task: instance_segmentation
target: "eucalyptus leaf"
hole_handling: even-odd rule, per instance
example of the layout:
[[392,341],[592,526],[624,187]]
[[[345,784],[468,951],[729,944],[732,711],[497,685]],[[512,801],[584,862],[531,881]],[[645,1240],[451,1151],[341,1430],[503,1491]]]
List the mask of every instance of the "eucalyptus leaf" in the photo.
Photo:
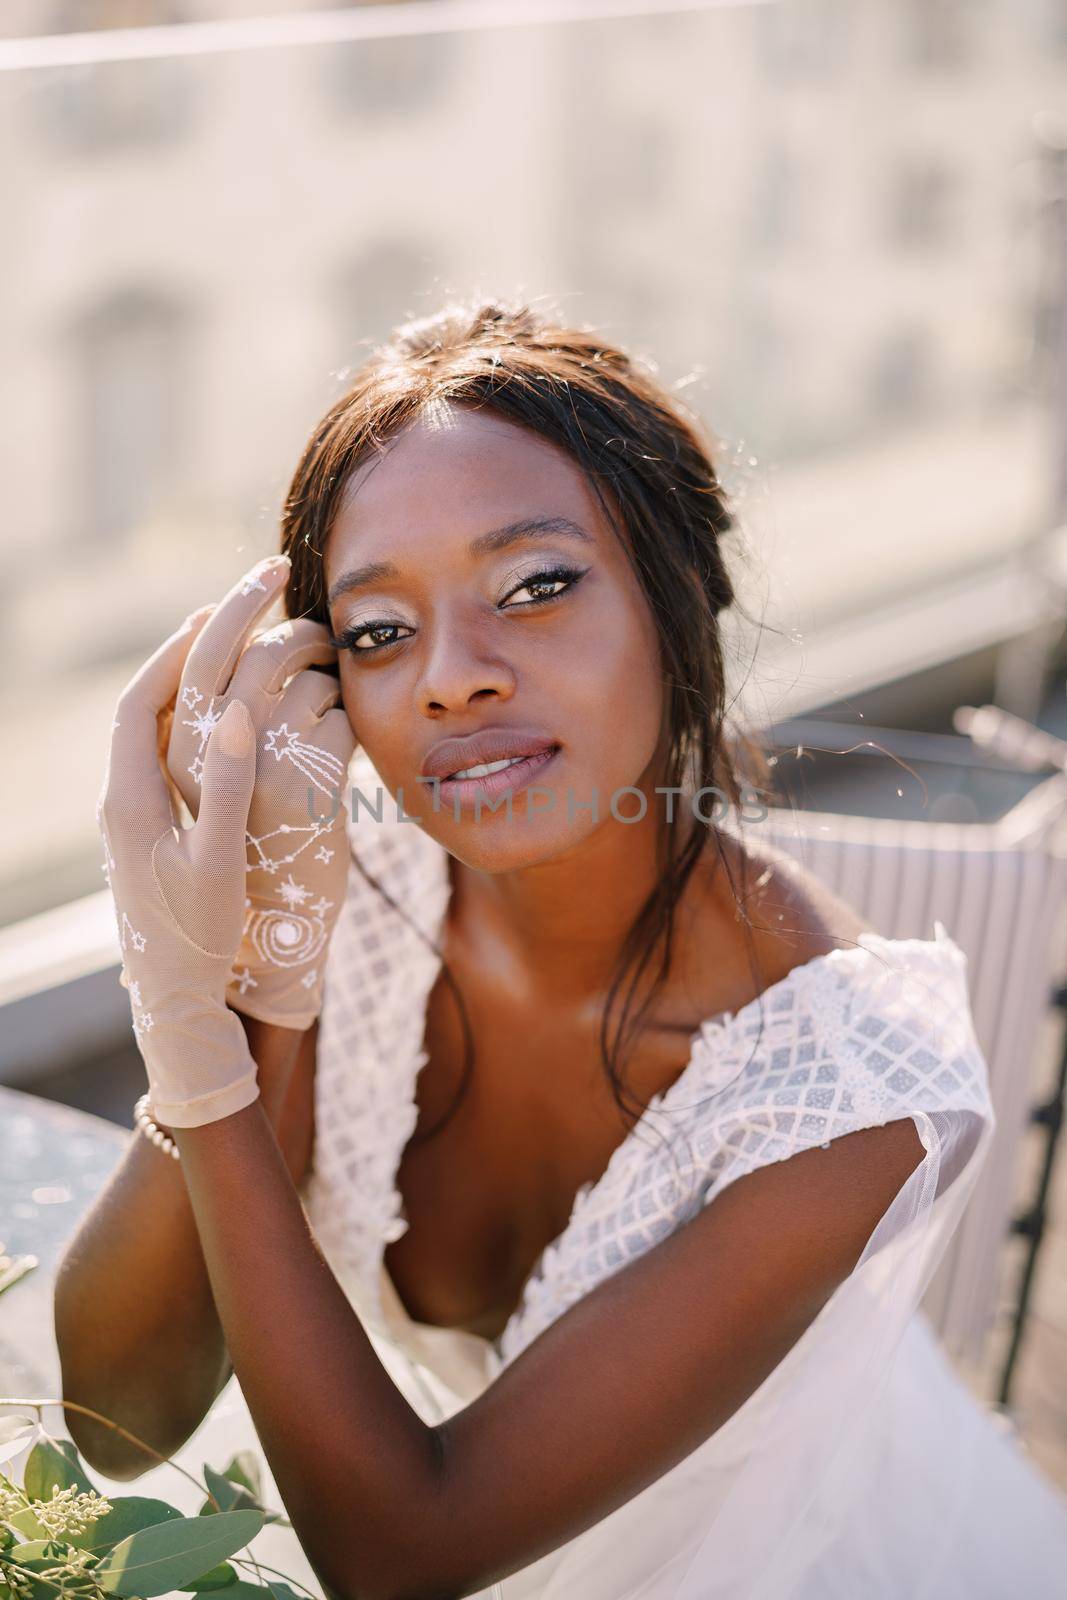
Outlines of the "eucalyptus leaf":
[[[208,1489],[218,1499],[221,1510],[255,1509],[262,1510],[266,1523],[292,1526],[281,1513],[266,1508],[259,1500],[250,1494],[243,1475],[236,1482],[231,1472],[240,1457],[235,1456],[224,1474],[220,1474],[205,1463],[203,1470]],[[214,1514],[216,1509],[210,1498],[205,1500],[198,1514],[202,1516]],[[255,1475],[258,1493],[258,1470]],[[240,1455],[251,1455],[249,1451]]]
[[264,1524],[262,1511],[247,1509],[217,1514],[211,1518],[178,1518],[138,1531],[115,1546],[93,1571],[98,1583],[120,1596],[154,1597],[185,1586],[246,1546]]
[[238,1580],[238,1570],[225,1561],[192,1582],[182,1586],[187,1592],[204,1593],[230,1589]]
[[30,1540],[44,1540],[50,1537],[48,1529],[40,1522],[31,1506],[18,1510],[6,1519],[9,1526],[23,1536],[23,1541]]
[[54,1582],[32,1583],[32,1575],[60,1563],[71,1552],[64,1542],[52,1539],[27,1542],[13,1547],[5,1553],[8,1558],[17,1561],[19,1574],[30,1579],[30,1583],[24,1592],[24,1600],[56,1600],[57,1588]]
[[253,1600],[254,1596],[261,1600],[271,1600],[271,1589],[241,1580],[240,1580],[223,1591],[227,1600]]
[[[230,1477],[218,1472],[205,1463],[203,1467],[204,1478],[208,1488],[218,1502],[222,1512],[240,1509],[253,1509],[264,1510],[245,1486],[239,1482],[235,1483]],[[214,1510],[209,1499],[201,1509],[200,1515],[212,1513]]]
[[182,1518],[182,1513],[164,1501],[148,1497],[129,1496],[112,1498],[108,1496],[112,1509],[93,1523],[80,1535],[69,1534],[65,1536],[70,1543],[99,1555],[107,1554],[115,1545],[135,1532],[169,1521]]
[[244,1449],[235,1453],[224,1470],[224,1475],[233,1481],[244,1485],[258,1502],[262,1497],[262,1487],[260,1466],[254,1451],[250,1449]]
[[74,1487],[80,1492],[96,1491],[96,1487],[85,1474],[72,1441],[55,1439],[43,1431],[27,1460],[24,1473],[24,1491],[31,1500],[51,1500],[53,1485],[63,1489]]
[[7,1552],[8,1558],[25,1565],[37,1562],[53,1564],[61,1560],[67,1549],[66,1541],[52,1538],[24,1542],[14,1546]]
[[9,1461],[23,1449],[37,1433],[39,1426],[35,1419],[16,1415],[6,1415],[0,1419],[0,1462]]

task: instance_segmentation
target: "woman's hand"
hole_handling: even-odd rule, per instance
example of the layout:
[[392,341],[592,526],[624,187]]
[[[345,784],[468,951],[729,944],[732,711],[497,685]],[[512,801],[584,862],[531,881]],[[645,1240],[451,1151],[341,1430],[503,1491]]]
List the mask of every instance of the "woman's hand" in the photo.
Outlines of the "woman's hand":
[[253,732],[246,710],[236,704],[219,724],[204,753],[199,814],[193,829],[175,826],[174,810],[157,752],[159,714],[175,695],[185,658],[208,615],[195,612],[145,663],[120,696],[113,725],[107,769],[96,812],[105,847],[105,869],[114,900],[123,965],[122,981],[130,995],[136,1041],[146,1066],[153,1111],[167,1127],[196,1127],[242,1110],[259,1095],[255,1063],[240,1019],[226,1005],[226,991],[244,920],[245,826],[255,775]]
[[272,575],[253,571],[238,584],[198,633],[184,661],[166,749],[166,772],[194,818],[199,812],[205,745],[232,698],[247,706],[256,734],[256,775],[246,831],[247,871],[244,927],[226,997],[231,1008],[271,1024],[306,1031],[321,1011],[327,945],[345,897],[349,867],[343,787],[356,742],[343,707],[337,677],[314,669],[312,664],[333,665],[337,659],[326,628],[306,618],[283,622],[248,639],[249,628],[276,598],[288,566],[284,564]]

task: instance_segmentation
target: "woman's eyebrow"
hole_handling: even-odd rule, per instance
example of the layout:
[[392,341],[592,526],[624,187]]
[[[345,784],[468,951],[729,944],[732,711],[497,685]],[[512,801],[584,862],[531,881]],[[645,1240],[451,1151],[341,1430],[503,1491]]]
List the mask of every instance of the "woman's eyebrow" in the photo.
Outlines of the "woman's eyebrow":
[[[494,552],[523,539],[534,539],[546,533],[563,535],[588,543],[595,542],[590,534],[578,524],[565,517],[545,517],[541,518],[524,518],[477,536],[469,545],[469,554],[474,557]],[[393,563],[377,561],[344,571],[329,589],[326,603],[331,606],[338,598],[354,589],[401,576],[399,569]]]

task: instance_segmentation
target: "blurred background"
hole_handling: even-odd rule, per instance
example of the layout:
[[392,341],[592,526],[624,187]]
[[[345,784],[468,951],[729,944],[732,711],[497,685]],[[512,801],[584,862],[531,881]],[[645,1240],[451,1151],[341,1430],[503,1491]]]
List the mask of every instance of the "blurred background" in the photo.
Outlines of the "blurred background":
[[[783,802],[828,814],[992,826],[1038,783],[1034,765],[978,755],[954,718],[961,705],[991,703],[1056,736],[1067,733],[1067,0],[689,0],[412,0],[317,9],[271,0],[5,0],[0,27],[0,329],[0,475],[5,491],[5,580],[0,591],[0,713],[8,733],[0,857],[0,1082],[128,1125],[144,1074],[130,1038],[95,814],[116,698],[133,671],[191,609],[218,596],[276,542],[280,504],[307,434],[359,364],[398,321],[470,295],[541,297],[649,360],[711,429],[741,521],[736,573],[750,620],[730,621],[735,694],[776,746]],[[1013,1152],[1019,1197],[1044,1178],[1041,1263],[1015,1405],[1033,1450],[1067,1488],[1067,1206],[1043,1137]],[[1053,1014],[1030,1072],[1057,1122],[1059,1023]],[[1010,1229],[1003,1240],[1002,1327],[1018,1298]],[[994,1340],[970,1380],[990,1395],[1005,1352]],[[47,1202],[19,1198],[8,1232]]]

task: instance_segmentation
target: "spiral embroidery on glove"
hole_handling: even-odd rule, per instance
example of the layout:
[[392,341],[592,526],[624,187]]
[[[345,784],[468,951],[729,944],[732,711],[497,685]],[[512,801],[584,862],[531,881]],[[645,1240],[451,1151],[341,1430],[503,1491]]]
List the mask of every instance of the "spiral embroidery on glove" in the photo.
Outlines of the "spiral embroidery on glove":
[[253,910],[246,923],[246,932],[261,960],[283,967],[296,966],[312,959],[322,948],[326,940],[326,928],[320,919],[307,917],[295,912],[272,909]]

